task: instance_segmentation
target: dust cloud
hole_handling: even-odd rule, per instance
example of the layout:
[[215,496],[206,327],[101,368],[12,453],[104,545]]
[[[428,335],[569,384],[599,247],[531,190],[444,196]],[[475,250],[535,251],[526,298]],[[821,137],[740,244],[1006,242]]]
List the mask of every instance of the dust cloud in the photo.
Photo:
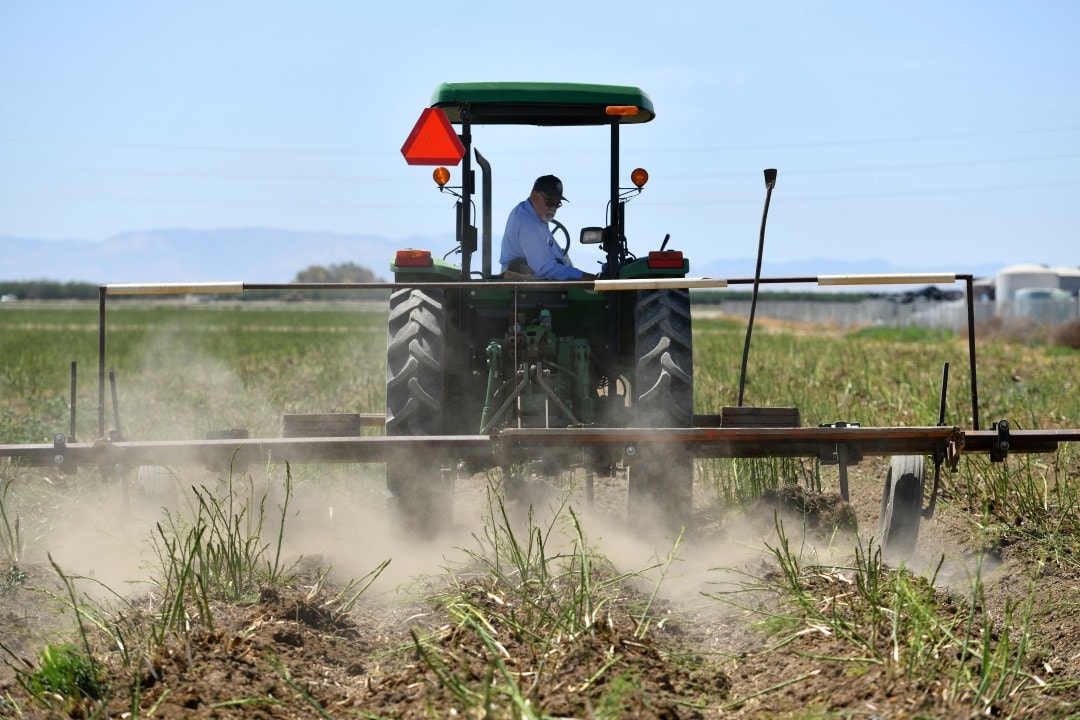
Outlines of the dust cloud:
[[[86,577],[78,589],[94,597],[150,592],[158,565],[158,527],[191,520],[199,507],[193,488],[244,510],[250,530],[257,533],[271,559],[277,556],[278,524],[284,519],[280,553],[281,565],[310,579],[322,573],[340,587],[371,572],[386,560],[391,561],[369,592],[389,602],[412,591],[418,581],[463,567],[493,524],[502,522],[495,494],[504,490],[500,471],[458,478],[455,490],[455,520],[451,533],[427,542],[401,536],[389,523],[382,465],[286,465],[283,461],[259,467],[213,469],[144,465],[113,478],[99,478],[88,469],[50,488],[46,524],[33,548],[39,563],[50,555],[66,575]],[[636,573],[640,586],[672,602],[698,606],[706,593],[737,586],[746,569],[768,560],[779,539],[777,518],[771,510],[756,515],[732,511],[708,527],[691,528],[681,539],[664,530],[664,518],[640,507],[627,516],[627,477],[595,477],[591,500],[586,494],[582,470],[528,480],[518,493],[508,493],[503,500],[519,534],[528,531],[527,520],[540,527],[560,526],[551,534],[551,553],[570,551],[581,538],[622,572]],[[178,344],[177,336],[165,328],[141,343],[142,372],[119,380],[124,439],[202,438],[209,429],[247,427],[253,436],[276,436],[281,413],[308,410],[281,406],[271,382],[245,382],[221,362]],[[824,563],[850,558],[858,539],[844,536],[819,537],[795,513],[780,517],[793,553]],[[567,521],[570,508],[580,524],[581,537]]]

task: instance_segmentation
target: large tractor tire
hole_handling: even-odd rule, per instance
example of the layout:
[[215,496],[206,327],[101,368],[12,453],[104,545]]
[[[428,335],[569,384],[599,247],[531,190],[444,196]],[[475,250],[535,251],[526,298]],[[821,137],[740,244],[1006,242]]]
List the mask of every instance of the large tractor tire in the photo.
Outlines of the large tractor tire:
[[[442,291],[417,288],[394,290],[391,297],[388,330],[386,382],[386,435],[391,436],[432,436],[444,433],[445,389],[446,377],[445,318]],[[392,523],[407,535],[414,537],[433,537],[452,524],[452,474],[443,467],[446,459],[432,452],[404,452],[386,464],[389,515]]]
[[[637,363],[633,385],[635,426],[641,428],[692,428],[694,403],[692,337],[689,291],[682,289],[638,292],[635,309],[635,344]],[[690,522],[693,506],[693,458],[683,446],[647,448],[636,454],[631,465],[628,498],[628,511],[632,520],[654,523],[665,533],[677,532]]]
[[923,492],[925,480],[925,458],[921,456],[895,456],[890,459],[890,464],[883,490],[881,501],[881,514],[879,520],[879,541],[886,557],[891,560],[903,560],[909,558],[914,552],[920,528]]

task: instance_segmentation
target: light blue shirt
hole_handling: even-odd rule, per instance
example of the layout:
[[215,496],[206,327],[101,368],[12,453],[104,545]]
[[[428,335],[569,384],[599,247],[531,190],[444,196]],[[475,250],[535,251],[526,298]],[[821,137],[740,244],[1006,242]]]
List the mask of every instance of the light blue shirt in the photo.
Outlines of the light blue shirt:
[[582,278],[582,271],[573,267],[550,231],[549,226],[539,217],[527,198],[515,206],[509,215],[503,237],[500,258],[502,269],[504,273],[510,262],[518,258],[524,258],[528,265],[539,278],[558,280],[578,280]]

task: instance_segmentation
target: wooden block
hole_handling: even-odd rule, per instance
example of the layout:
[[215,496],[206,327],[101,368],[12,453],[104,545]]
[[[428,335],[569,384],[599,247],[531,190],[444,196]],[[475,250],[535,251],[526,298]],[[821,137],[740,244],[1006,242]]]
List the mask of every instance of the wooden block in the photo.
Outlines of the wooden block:
[[282,416],[281,427],[281,437],[354,437],[360,435],[361,419],[359,413],[333,413],[329,414],[286,414]]
[[206,438],[211,440],[218,439],[246,439],[250,437],[248,429],[243,428],[229,428],[225,429],[220,429],[206,432]]
[[800,427],[801,421],[799,409],[791,407],[722,407],[720,427],[747,427],[770,428]]

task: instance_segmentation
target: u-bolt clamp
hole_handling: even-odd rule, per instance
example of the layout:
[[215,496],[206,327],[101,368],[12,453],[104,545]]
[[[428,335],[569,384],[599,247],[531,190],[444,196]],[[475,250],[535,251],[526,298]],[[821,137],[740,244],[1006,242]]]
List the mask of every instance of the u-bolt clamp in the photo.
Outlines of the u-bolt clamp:
[[1007,456],[1011,446],[1010,431],[1010,425],[1007,420],[1003,419],[995,423],[996,436],[994,444],[990,452],[990,458],[992,462],[1003,462]]

